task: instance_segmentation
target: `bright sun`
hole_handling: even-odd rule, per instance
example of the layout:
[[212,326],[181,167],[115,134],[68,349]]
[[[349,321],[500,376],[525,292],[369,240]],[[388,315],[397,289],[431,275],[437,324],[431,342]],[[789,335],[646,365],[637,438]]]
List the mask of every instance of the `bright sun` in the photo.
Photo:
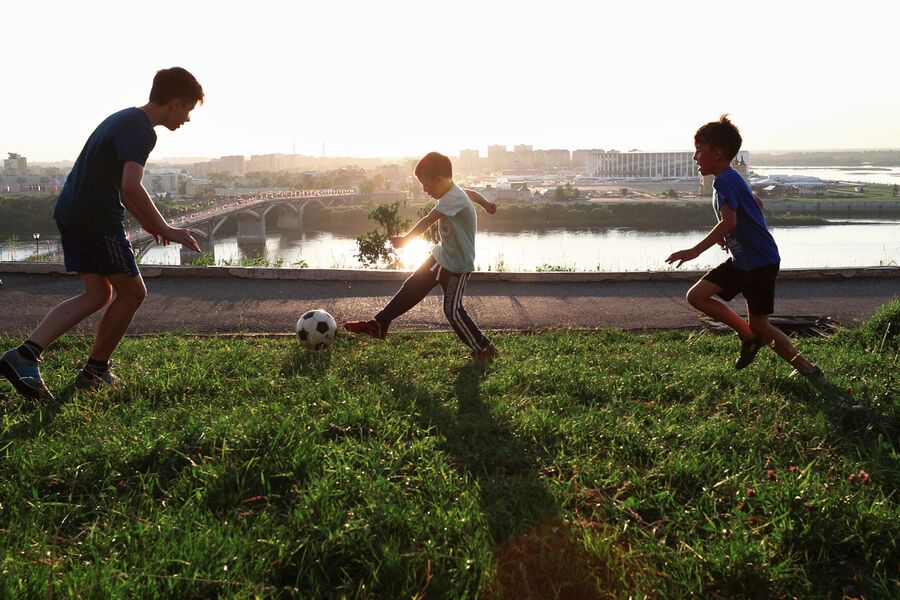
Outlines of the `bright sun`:
[[430,252],[431,244],[420,237],[412,241],[398,252],[400,258],[404,268],[409,269],[415,269],[427,258]]

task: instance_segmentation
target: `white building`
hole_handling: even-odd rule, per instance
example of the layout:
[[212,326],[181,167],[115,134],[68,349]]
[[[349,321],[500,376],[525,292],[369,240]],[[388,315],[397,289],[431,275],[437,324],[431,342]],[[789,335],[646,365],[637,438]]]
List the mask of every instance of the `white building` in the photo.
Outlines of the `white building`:
[[27,161],[26,157],[20,155],[15,153],[8,153],[9,158],[3,160],[3,173],[10,175],[24,175],[28,174]]
[[178,197],[178,172],[169,170],[145,170],[142,181],[143,185],[151,196],[163,194],[173,197]]
[[[694,179],[699,177],[692,151],[674,152],[644,152],[638,151],[622,152],[612,150],[587,152],[585,159],[585,174],[592,177],[615,179]],[[741,151],[736,159],[742,159],[749,165],[749,152]]]

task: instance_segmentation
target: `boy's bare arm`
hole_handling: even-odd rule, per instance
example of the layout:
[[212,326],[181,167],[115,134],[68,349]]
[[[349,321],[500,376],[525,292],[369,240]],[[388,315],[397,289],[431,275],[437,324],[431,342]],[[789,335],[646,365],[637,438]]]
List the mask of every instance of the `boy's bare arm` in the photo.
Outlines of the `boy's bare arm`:
[[140,164],[132,161],[127,161],[123,168],[122,188],[124,205],[140,223],[147,232],[166,241],[171,241],[183,244],[194,250],[200,252],[199,247],[191,234],[189,230],[170,227],[165,221],[142,184],[143,168]]
[[683,263],[692,260],[713,245],[721,242],[727,234],[731,232],[736,226],[737,222],[737,217],[736,212],[726,205],[723,205],[720,210],[722,219],[700,242],[690,249],[681,250],[670,255],[665,262],[668,264],[678,261],[676,268],[680,267]]
[[433,209],[424,217],[406,234],[402,236],[395,236],[390,238],[391,244],[398,249],[403,247],[411,241],[423,233],[444,215],[436,209]]
[[488,214],[494,214],[497,209],[496,204],[485,199],[481,194],[474,190],[468,189],[463,189],[471,201],[483,207]]

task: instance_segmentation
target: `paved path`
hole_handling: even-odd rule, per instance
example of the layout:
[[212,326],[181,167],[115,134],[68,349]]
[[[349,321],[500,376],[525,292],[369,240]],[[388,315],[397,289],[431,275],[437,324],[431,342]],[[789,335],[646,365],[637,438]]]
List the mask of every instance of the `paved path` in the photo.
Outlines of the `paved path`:
[[[400,286],[400,281],[334,281],[163,276],[146,278],[149,295],[134,321],[129,333],[173,332],[196,333],[289,333],[304,310],[320,307],[329,311],[340,322],[371,317]],[[644,329],[696,327],[699,314],[683,300],[691,281],[685,281],[527,282],[471,281],[467,289],[465,303],[468,311],[483,328],[499,330],[532,330],[558,327]],[[900,278],[779,279],[776,301],[777,314],[829,316],[848,326],[871,315],[881,305],[900,296]],[[78,277],[47,274],[3,273],[0,291],[0,335],[28,333],[53,306],[81,291]],[[449,328],[442,312],[441,296],[436,292],[393,324],[392,330],[445,330]],[[93,332],[98,318],[93,316],[79,327],[79,332]],[[737,301],[731,304],[743,314],[743,302]]]

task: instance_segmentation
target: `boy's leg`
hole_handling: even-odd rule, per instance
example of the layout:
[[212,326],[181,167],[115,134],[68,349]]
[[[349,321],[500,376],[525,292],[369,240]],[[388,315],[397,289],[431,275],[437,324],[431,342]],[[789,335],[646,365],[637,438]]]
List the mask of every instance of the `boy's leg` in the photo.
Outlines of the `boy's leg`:
[[51,310],[20,348],[7,351],[0,360],[0,372],[24,395],[31,398],[52,397],[45,385],[40,374],[39,366],[41,351],[87,317],[101,309],[109,301],[111,290],[109,281],[102,275],[84,273],[80,274],[85,287],[84,292],[59,304]]
[[691,305],[711,317],[736,331],[742,340],[750,340],[756,336],[748,323],[731,309],[728,305],[714,297],[721,294],[725,291],[723,287],[705,279],[700,279],[688,292],[686,298]]
[[45,348],[86,318],[103,308],[110,300],[112,289],[109,279],[105,276],[93,273],[79,273],[85,288],[84,292],[59,304],[50,311],[27,339]]
[[440,279],[441,285],[444,293],[443,308],[445,314],[454,331],[462,342],[470,347],[477,356],[488,353],[492,356],[497,353],[490,341],[481,331],[468,314],[462,304],[462,299],[470,273],[457,274],[444,271]]
[[[734,282],[727,273],[721,277],[724,285],[715,282],[705,278],[701,280],[690,289],[687,295],[687,299],[694,307],[736,331],[741,341],[739,355],[734,364],[735,369],[742,369],[751,364],[763,344],[753,331],[748,323],[733,311],[723,302],[712,296],[723,296],[731,299],[734,295]],[[711,272],[712,275],[723,269],[721,267]]]
[[768,315],[758,315],[750,314],[750,326],[761,342],[769,346],[780,356],[799,371],[806,374],[814,372],[817,367],[802,355],[793,344],[788,336],[769,322]]
[[429,257],[405,282],[384,308],[376,314],[373,320],[347,322],[344,326],[347,331],[366,334],[376,338],[383,339],[386,335],[391,322],[409,310],[421,301],[438,284],[436,272],[437,264],[433,257]]
[[87,389],[113,384],[116,378],[110,371],[109,359],[126,331],[135,314],[146,296],[146,288],[139,273],[135,276],[124,274],[109,275],[109,279],[117,294],[101,319],[92,349],[85,365],[76,378],[75,386]]
[[107,309],[100,322],[94,343],[89,357],[97,361],[107,362],[127,330],[134,316],[146,297],[147,291],[140,273],[135,276],[120,273],[107,276],[110,283],[115,290],[115,297]]

